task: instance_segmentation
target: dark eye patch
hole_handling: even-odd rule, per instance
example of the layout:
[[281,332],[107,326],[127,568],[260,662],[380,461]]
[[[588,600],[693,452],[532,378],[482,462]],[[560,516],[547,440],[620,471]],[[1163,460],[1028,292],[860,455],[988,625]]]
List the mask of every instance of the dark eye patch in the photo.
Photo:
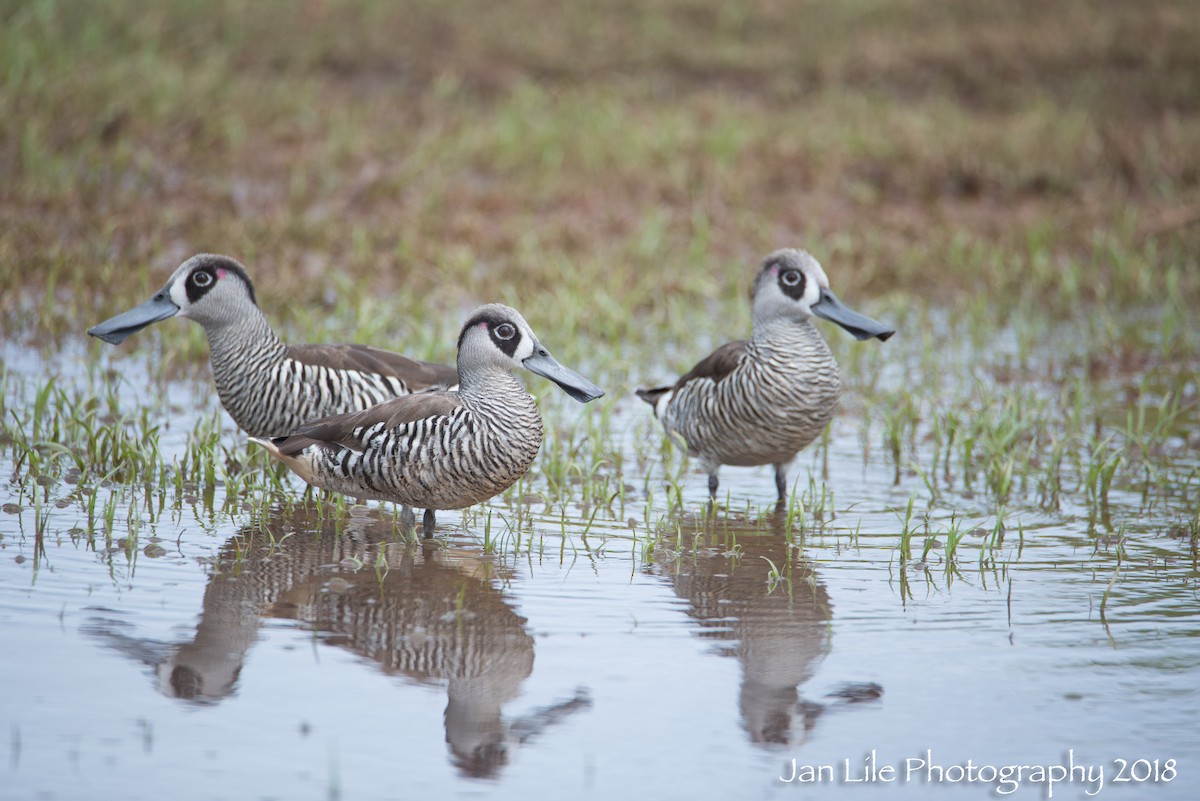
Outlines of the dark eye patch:
[[217,282],[216,276],[210,267],[205,266],[192,272],[186,283],[186,291],[189,302],[195,303],[209,291]]
[[457,347],[461,351],[464,339],[469,331],[480,325],[485,327],[494,346],[510,357],[514,357],[516,351],[522,340],[522,335],[519,328],[512,321],[509,315],[497,312],[495,308],[485,308],[481,312],[468,319],[460,334]]
[[510,357],[513,357],[520,342],[521,338],[517,329],[511,322],[503,321],[488,327],[493,342],[500,350]]
[[781,266],[779,274],[778,283],[783,293],[793,300],[799,300],[803,298],[806,287],[806,278],[802,272],[794,268],[786,267]]

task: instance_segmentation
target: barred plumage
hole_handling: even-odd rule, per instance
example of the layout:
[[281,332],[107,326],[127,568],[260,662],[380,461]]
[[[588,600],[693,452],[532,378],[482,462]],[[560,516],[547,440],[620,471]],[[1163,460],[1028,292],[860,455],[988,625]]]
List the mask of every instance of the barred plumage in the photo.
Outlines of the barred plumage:
[[431,373],[432,383],[412,378],[407,382],[395,375],[334,367],[327,364],[304,362],[291,355],[288,347],[272,333],[263,318],[245,320],[250,324],[234,330],[224,329],[209,336],[214,381],[223,406],[242,429],[252,436],[284,436],[305,423],[331,415],[363,410],[392,398],[403,396],[435,386],[453,386],[458,379],[449,366]]
[[678,388],[662,419],[665,427],[694,445],[693,452],[708,466],[773,464],[786,461],[814,440],[832,416],[842,389],[837,366],[824,340],[811,323],[804,321],[760,332],[758,337],[746,343],[743,359],[735,369],[720,381],[691,380]]
[[243,266],[227,256],[201,254],[184,261],[160,291],[143,304],[94,327],[87,333],[115,344],[154,322],[176,315],[197,321],[204,328],[210,345],[210,361],[220,401],[237,425],[253,437],[283,436],[314,419],[365,409],[391,398],[437,386],[450,387],[458,378],[451,366],[417,361],[372,347],[353,344],[288,346],[276,336],[256,302],[253,284]]
[[534,400],[509,371],[521,366],[553,380],[577,401],[586,402],[604,395],[598,387],[554,360],[516,310],[493,303],[475,310],[464,326],[458,344],[459,391],[432,391],[388,401],[363,412],[332,417],[301,426],[290,436],[271,440],[253,438],[311,484],[355,497],[389,501],[426,508],[425,535],[432,534],[435,509],[461,509],[487,499],[509,487],[529,469],[544,437],[542,422]]
[[312,478],[304,477],[322,488],[358,497],[440,509],[458,509],[486,500],[510,486],[526,472],[539,450],[544,430],[532,397],[509,375],[506,382],[493,388],[491,397],[482,399],[460,396],[461,406],[446,414],[415,420],[390,428],[379,422],[357,425],[350,431],[350,446],[332,451],[324,448],[312,462]]
[[651,405],[668,433],[680,439],[708,472],[710,496],[716,499],[719,466],[774,465],[778,498],[782,503],[787,497],[787,469],[795,455],[814,440],[833,416],[840,396],[841,380],[835,359],[811,320],[813,313],[837,323],[860,339],[877,338],[884,341],[895,332],[845,307],[829,289],[827,278],[819,263],[805,251],[778,250],[767,258],[752,287],[753,330],[751,340],[725,343],[671,386],[639,390],[637,395]]

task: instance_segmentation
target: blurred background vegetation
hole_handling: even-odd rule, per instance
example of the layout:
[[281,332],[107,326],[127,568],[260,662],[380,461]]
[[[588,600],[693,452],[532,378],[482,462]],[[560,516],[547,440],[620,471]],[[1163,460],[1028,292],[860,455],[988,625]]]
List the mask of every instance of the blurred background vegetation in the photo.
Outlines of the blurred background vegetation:
[[74,334],[156,290],[180,261],[198,251],[226,252],[247,263],[267,313],[305,339],[332,314],[332,338],[416,347],[446,361],[462,312],[479,301],[502,300],[522,307],[548,343],[590,336],[631,339],[687,337],[687,309],[716,316],[710,327],[731,335],[756,263],[776,246],[805,245],[823,262],[841,297],[862,306],[985,302],[996,313],[1030,302],[1054,315],[1100,304],[1129,308],[1200,301],[1200,14],[1193,0],[847,0],[843,2],[608,0],[584,3],[464,0],[203,0],[75,2],[0,0],[0,324],[9,336]]

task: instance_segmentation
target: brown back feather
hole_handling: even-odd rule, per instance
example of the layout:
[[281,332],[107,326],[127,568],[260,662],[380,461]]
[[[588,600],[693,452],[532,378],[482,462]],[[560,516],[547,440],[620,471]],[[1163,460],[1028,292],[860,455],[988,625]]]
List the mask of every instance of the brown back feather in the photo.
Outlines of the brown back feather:
[[676,391],[693,379],[709,378],[718,383],[731,373],[740,363],[748,341],[741,340],[730,342],[720,346],[709,355],[696,364],[691,370],[679,378],[674,387]]
[[450,386],[458,383],[457,369],[452,366],[415,360],[396,353],[365,345],[351,344],[302,344],[288,346],[288,355],[301,363],[337,369],[373,373],[396,378],[415,390],[431,386]]

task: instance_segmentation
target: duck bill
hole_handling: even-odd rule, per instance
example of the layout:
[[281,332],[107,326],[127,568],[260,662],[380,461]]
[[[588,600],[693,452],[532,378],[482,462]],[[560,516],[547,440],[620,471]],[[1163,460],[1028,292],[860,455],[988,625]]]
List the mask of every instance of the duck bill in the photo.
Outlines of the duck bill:
[[859,340],[874,338],[886,340],[893,335],[895,331],[874,320],[847,307],[829,289],[822,289],[819,301],[812,306],[812,312],[821,317],[839,325],[849,332]]
[[574,371],[562,365],[549,354],[549,353],[535,353],[523,361],[523,367],[554,382],[573,399],[585,404],[606,394],[598,386]]
[[136,332],[154,323],[171,317],[178,313],[180,309],[170,298],[166,290],[164,289],[142,304],[132,309],[117,315],[89,329],[86,333],[112,344],[118,344]]

